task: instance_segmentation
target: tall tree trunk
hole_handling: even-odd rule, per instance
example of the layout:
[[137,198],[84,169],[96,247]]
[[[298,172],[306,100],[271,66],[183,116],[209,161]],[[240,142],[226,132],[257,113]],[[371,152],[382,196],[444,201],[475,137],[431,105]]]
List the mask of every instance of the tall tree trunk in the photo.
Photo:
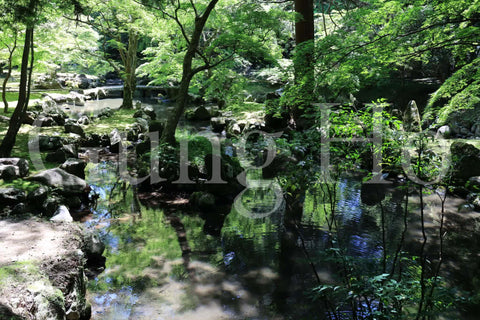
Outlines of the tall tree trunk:
[[161,142],[172,144],[175,143],[175,132],[179,121],[187,105],[189,97],[188,96],[188,90],[193,76],[201,69],[192,69],[192,62],[199,44],[201,35],[204,27],[209,16],[218,1],[219,0],[211,0],[207,7],[202,15],[195,18],[195,24],[193,33],[188,45],[183,61],[182,77],[178,94],[176,98],[176,106],[174,112],[169,115],[165,128],[162,133]]
[[6,96],[6,89],[8,81],[11,75],[12,69],[12,60],[13,54],[16,49],[17,45],[17,32],[15,29],[14,42],[12,49],[8,48],[9,52],[8,62],[7,73],[3,82],[2,87],[2,98],[4,105],[4,113],[8,113],[8,102]]
[[295,37],[297,45],[304,42],[314,39],[314,17],[313,0],[295,0],[295,12],[300,15],[300,19],[296,21],[295,26]]
[[138,40],[138,36],[136,32],[132,30],[129,31],[128,47],[127,52],[125,52],[121,55],[125,69],[123,78],[124,84],[122,109],[133,109],[133,98],[136,87],[136,78],[137,58]]
[[302,129],[306,126],[302,118],[308,106],[304,105],[313,97],[314,81],[313,47],[314,45],[314,13],[313,0],[295,0],[295,12],[300,16],[295,24],[295,33],[296,47],[294,59],[295,84],[298,88],[298,96],[302,98],[303,102],[293,106],[291,112],[296,125],[297,129]]
[[[31,70],[29,73],[29,58],[32,52],[34,27],[32,26],[27,26],[25,34],[25,43],[23,49],[19,90],[19,96],[16,108],[15,109],[10,120],[9,127],[5,136],[0,145],[0,157],[9,157],[15,144],[17,134],[20,128],[27,109],[29,98],[29,94],[30,92],[29,87],[31,75]],[[33,68],[33,63],[30,67]]]

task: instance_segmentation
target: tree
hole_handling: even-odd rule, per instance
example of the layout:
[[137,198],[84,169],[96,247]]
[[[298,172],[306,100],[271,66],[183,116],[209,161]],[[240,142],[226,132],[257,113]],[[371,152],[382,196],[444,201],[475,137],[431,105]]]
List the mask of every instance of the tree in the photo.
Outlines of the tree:
[[11,76],[12,71],[12,67],[14,56],[14,54],[18,44],[19,31],[16,25],[9,21],[5,21],[3,31],[0,35],[0,44],[7,49],[7,54],[6,62],[7,66],[7,74],[6,74],[2,84],[2,98],[4,105],[4,113],[8,113],[8,102],[6,96],[6,90],[7,84]]
[[[289,89],[285,99],[288,108],[297,128],[301,130],[304,126],[302,117],[313,101],[315,79],[314,68],[314,42],[315,38],[314,21],[314,13],[313,0],[294,0],[296,17],[295,28],[295,51],[293,59],[294,65],[294,83]],[[293,96],[290,100],[288,98]]]
[[[275,52],[276,45],[273,37],[278,34],[279,25],[278,20],[286,12],[268,9],[256,2],[246,2],[232,1],[217,5],[217,1],[211,1],[196,3],[190,1],[165,3],[158,6],[158,2],[145,0],[143,3],[157,11],[166,23],[165,28],[170,28],[172,22],[176,29],[170,33],[170,43],[160,45],[158,49],[150,48],[145,52],[150,55],[155,55],[148,64],[141,66],[143,72],[156,77],[162,76],[167,82],[175,83],[178,78],[178,92],[175,98],[176,102],[175,110],[169,116],[161,138],[162,142],[173,143],[176,129],[179,119],[188,105],[189,99],[189,89],[195,76],[199,75],[193,85],[198,87],[198,81],[202,82],[201,86],[206,84],[214,74],[218,79],[222,76],[212,71],[216,67],[228,61],[233,63],[252,58],[264,59],[272,62],[279,57],[274,58],[270,51]],[[176,65],[171,62],[180,57],[181,62]],[[223,68],[223,75],[228,76],[228,68]],[[204,93],[206,88],[199,88],[198,93]],[[222,90],[229,90],[226,86]],[[156,83],[161,82],[155,78]]]
[[316,70],[318,71],[317,84],[326,100],[343,100],[363,87],[374,85],[383,78],[392,77],[437,77],[443,81],[455,71],[473,61],[479,40],[478,17],[479,1],[450,0],[441,2],[421,0],[412,2],[401,0],[389,1],[369,0],[347,7],[348,1],[343,5],[330,8],[326,22],[329,33],[321,38],[317,45],[317,53]]
[[[85,1],[84,17],[76,20],[90,26],[102,35],[101,43],[102,49],[101,54],[93,53],[96,57],[106,60],[111,67],[120,76],[124,83],[122,108],[130,109],[133,108],[133,97],[136,86],[136,71],[138,64],[138,58],[139,40],[141,36],[147,34],[153,23],[152,16],[147,13],[139,3],[132,1],[109,0],[100,2],[96,1]],[[119,60],[111,52],[111,48],[118,52]]]
[[[169,116],[165,128],[162,133],[161,141],[172,144],[175,142],[175,133],[177,125],[187,105],[189,97],[188,92],[192,78],[198,73],[213,67],[224,61],[222,59],[212,63],[199,49],[202,33],[209,17],[219,0],[209,0],[201,13],[202,6],[196,4],[192,2],[187,3],[179,1],[169,5],[161,3],[157,9],[161,12],[164,17],[171,19],[176,23],[187,45],[183,58],[181,79],[176,99],[176,105],[174,111]],[[190,23],[191,32],[189,33],[184,20],[183,22],[181,11],[185,11],[188,14],[192,14],[194,18]],[[196,54],[202,57],[204,64],[197,67],[193,67],[193,61]],[[145,1],[146,4],[152,6],[152,3]]]
[[59,9],[64,9],[70,5],[75,7],[76,13],[80,9],[77,1],[73,0],[67,3],[63,1],[60,3],[55,3],[51,1],[31,0],[20,1],[6,0],[1,4],[5,7],[2,8],[3,11],[13,15],[14,21],[25,26],[23,53],[22,54],[19,90],[19,95],[17,105],[10,119],[8,130],[0,145],[0,157],[9,157],[15,143],[17,134],[21,126],[28,107],[33,69],[34,57],[34,28],[43,18],[48,5],[54,6],[57,5]]

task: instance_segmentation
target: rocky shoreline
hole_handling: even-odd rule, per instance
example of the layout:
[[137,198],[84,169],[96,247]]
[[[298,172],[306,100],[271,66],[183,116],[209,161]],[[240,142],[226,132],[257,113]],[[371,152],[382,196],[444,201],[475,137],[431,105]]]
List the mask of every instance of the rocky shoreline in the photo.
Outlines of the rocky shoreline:
[[0,237],[2,244],[0,248],[0,319],[69,319],[86,320],[91,318],[91,309],[86,299],[87,283],[87,270],[91,264],[97,262],[104,249],[103,245],[93,233],[83,228],[81,224],[74,222],[48,222],[39,218],[34,217],[26,220],[0,220]]

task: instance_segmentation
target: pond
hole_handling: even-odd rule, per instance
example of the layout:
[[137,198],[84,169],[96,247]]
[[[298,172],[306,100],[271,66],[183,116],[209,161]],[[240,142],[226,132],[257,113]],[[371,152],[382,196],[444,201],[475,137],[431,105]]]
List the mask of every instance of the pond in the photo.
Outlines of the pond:
[[[306,194],[301,222],[293,226],[284,223],[284,209],[255,220],[238,213],[234,207],[219,208],[219,215],[228,213],[220,223],[220,233],[213,236],[203,216],[186,206],[187,200],[181,195],[159,201],[150,201],[160,195],[144,195],[117,178],[115,164],[106,162],[89,167],[87,180],[99,197],[94,213],[86,225],[99,230],[106,243],[106,270],[90,282],[89,299],[93,307],[93,319],[331,319],[370,318],[375,311],[385,307],[372,298],[370,305],[353,310],[347,302],[349,292],[345,290],[344,274],[359,279],[365,277],[373,287],[379,283],[383,286],[376,293],[386,292],[389,285],[381,275],[390,272],[394,255],[402,256],[403,274],[417,280],[420,276],[418,267],[423,239],[421,229],[418,191],[409,188],[407,198],[405,186],[399,185],[365,187],[358,176],[347,176],[340,178],[335,188],[336,195],[332,201],[321,185]],[[443,239],[441,275],[445,281],[438,280],[439,293],[450,295],[440,302],[454,304],[453,310],[442,314],[445,319],[475,319],[476,304],[474,299],[479,287],[479,253],[478,212],[456,213],[463,200],[452,198],[446,201],[446,217],[442,229]],[[428,240],[425,246],[426,263],[435,271],[440,251],[440,198],[433,192],[424,199],[424,228]],[[245,192],[242,201],[251,211],[269,210],[274,200],[267,191]],[[412,288],[399,286],[394,291],[407,300]],[[418,282],[412,281],[410,285],[418,288]],[[335,222],[330,218],[333,211],[336,217]],[[399,242],[403,237],[403,246],[399,250]],[[359,299],[361,305],[369,299]],[[355,279],[350,279],[350,285],[355,284]]]
[[[480,213],[465,210],[463,199],[447,196],[443,225],[441,217],[441,191],[424,189],[423,206],[423,228],[427,242],[423,245],[421,202],[418,188],[401,183],[382,185],[365,185],[360,176],[344,175],[333,185],[321,184],[305,192],[301,220],[287,224],[285,204],[271,214],[263,214],[276,206],[276,195],[272,190],[252,189],[244,193],[241,202],[250,214],[246,214],[239,206],[228,202],[207,214],[196,212],[188,206],[188,195],[179,193],[168,195],[157,192],[145,194],[118,178],[118,170],[114,162],[105,161],[87,166],[87,181],[99,198],[93,213],[85,223],[87,227],[98,229],[106,244],[106,270],[89,283],[89,300],[93,308],[93,319],[372,319],[380,310],[386,318],[395,319],[394,303],[405,303],[404,311],[414,317],[421,290],[420,278],[435,282],[435,311],[450,305],[449,310],[437,314],[445,319],[477,319],[480,282],[480,231]],[[208,133],[208,122],[192,124],[182,121],[179,126],[185,131]],[[98,109],[120,105],[121,99],[88,102]],[[159,117],[165,117],[171,105],[152,103]],[[423,260],[427,271],[422,277],[421,266]],[[441,257],[440,272],[436,272]]]

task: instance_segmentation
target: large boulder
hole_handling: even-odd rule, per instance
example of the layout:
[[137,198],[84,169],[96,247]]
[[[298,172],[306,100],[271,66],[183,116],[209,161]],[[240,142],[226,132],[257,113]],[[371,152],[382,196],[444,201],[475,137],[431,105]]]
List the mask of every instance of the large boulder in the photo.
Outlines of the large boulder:
[[86,161],[80,159],[72,158],[68,158],[60,167],[60,168],[71,174],[72,174],[80,178],[85,179],[85,173]]
[[78,154],[75,146],[71,144],[68,144],[63,146],[59,149],[53,152],[48,153],[45,159],[46,161],[56,163],[61,163],[65,162],[68,158],[73,158],[77,157]]
[[66,103],[71,104],[77,106],[84,106],[85,104],[85,96],[79,93],[71,91],[69,95],[68,95]]
[[66,134],[67,133],[72,133],[80,135],[81,137],[85,137],[85,134],[83,129],[80,125],[76,124],[67,124],[64,126]]
[[62,89],[62,87],[60,83],[57,78],[51,75],[48,74],[44,74],[39,76],[34,81],[34,88],[39,89]]
[[46,136],[39,136],[39,148],[41,152],[48,151],[57,150],[63,146],[62,138],[61,137],[53,136],[54,137]]
[[52,188],[57,188],[61,193],[66,194],[80,194],[84,193],[88,191],[88,186],[86,182],[82,179],[65,171],[65,170],[57,168],[46,170],[28,178],[26,180],[37,181],[43,184]]
[[15,188],[9,188],[11,187],[7,188],[0,188],[0,205],[10,205],[18,203],[23,202],[26,198],[25,192],[19,189]]
[[28,161],[22,158],[0,158],[0,177],[3,177],[4,173],[4,171],[6,171],[10,172],[10,175],[13,171],[14,175],[13,179],[27,176],[29,172],[29,166]]
[[452,164],[451,177],[454,183],[463,185],[471,177],[480,176],[480,150],[470,144],[462,142],[456,141],[450,146]]
[[192,121],[205,121],[210,119],[211,118],[211,114],[210,113],[203,105],[192,110],[188,110],[185,114],[186,119]]

